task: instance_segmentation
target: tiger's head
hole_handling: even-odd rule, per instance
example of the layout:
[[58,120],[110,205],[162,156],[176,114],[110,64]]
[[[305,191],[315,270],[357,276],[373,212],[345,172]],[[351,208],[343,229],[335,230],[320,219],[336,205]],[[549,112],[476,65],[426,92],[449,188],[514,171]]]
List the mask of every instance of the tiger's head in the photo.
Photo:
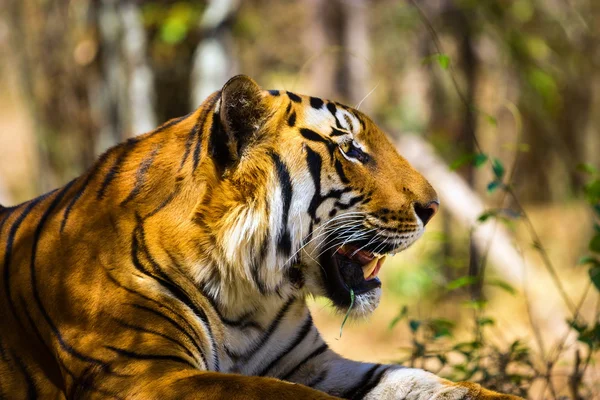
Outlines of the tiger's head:
[[221,270],[220,275],[243,281],[263,295],[291,287],[318,296],[327,296],[341,311],[349,308],[352,290],[355,298],[354,315],[366,314],[378,306],[381,283],[377,276],[388,254],[394,254],[407,248],[423,234],[425,226],[437,210],[439,202],[436,193],[427,180],[400,156],[382,131],[363,113],[337,103],[283,91],[263,90],[247,76],[237,76],[227,82],[220,93],[214,96],[211,105],[214,111],[208,151],[211,155],[209,165],[213,178],[197,214],[211,239],[205,242],[213,251],[212,260]]

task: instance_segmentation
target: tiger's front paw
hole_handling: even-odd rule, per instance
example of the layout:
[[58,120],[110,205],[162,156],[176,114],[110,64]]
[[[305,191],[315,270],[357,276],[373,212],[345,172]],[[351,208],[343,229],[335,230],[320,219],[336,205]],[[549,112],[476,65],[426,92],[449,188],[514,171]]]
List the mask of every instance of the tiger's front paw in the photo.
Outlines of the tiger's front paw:
[[378,385],[365,396],[365,400],[517,400],[521,398],[509,395],[505,395],[484,389],[480,385],[469,382],[461,382],[457,383],[441,378],[434,374],[420,369],[405,368],[388,371]]
[[468,390],[466,398],[476,400],[523,400],[522,398],[517,396],[505,394],[500,393],[489,390],[482,387],[478,384],[470,382],[459,382],[451,384]]
[[367,394],[364,400],[457,400],[468,399],[469,389],[455,384],[452,382],[441,378],[434,374],[420,369],[408,368],[402,368],[388,371],[377,386]]

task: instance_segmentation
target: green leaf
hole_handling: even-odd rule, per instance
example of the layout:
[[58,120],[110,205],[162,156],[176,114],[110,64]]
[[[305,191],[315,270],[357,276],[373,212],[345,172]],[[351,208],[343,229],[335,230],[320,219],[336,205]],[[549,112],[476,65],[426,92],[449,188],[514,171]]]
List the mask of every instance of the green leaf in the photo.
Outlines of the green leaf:
[[169,18],[161,27],[160,32],[160,36],[161,40],[169,44],[176,44],[182,41],[186,38],[188,31],[188,27],[186,23],[182,19],[176,18]]
[[427,326],[433,331],[434,340],[443,337],[448,337],[452,336],[452,330],[455,326],[454,322],[447,319],[441,318],[437,318],[429,321]]
[[595,286],[598,291],[600,291],[600,266],[596,266],[591,268],[588,272],[591,280]]
[[567,322],[569,326],[570,326],[579,333],[581,333],[587,329],[588,325],[585,323],[581,323],[575,320],[567,319]]
[[499,159],[495,158],[494,158],[492,162],[492,167],[494,174],[498,179],[498,180],[502,180],[503,177],[505,173],[505,169],[502,163]]
[[341,339],[343,328],[346,322],[353,307],[355,299],[355,295],[353,290],[354,289],[350,288],[351,302],[349,307],[347,311],[340,327],[340,336],[339,336]]
[[485,117],[488,122],[489,123],[493,126],[496,127],[497,125],[497,120],[494,116],[487,114],[486,113]]
[[596,323],[594,326],[581,333],[577,339],[582,342],[587,344],[591,348],[597,348],[600,344],[600,324]]
[[407,316],[408,312],[408,307],[405,305],[404,305],[401,310],[399,314],[392,320],[389,326],[389,329],[393,329],[395,325]]
[[597,168],[592,165],[588,163],[580,163],[582,164],[578,164],[576,168],[577,168],[578,171],[586,173],[591,175],[595,174],[599,172]]
[[451,163],[450,168],[450,170],[454,171],[467,164],[473,162],[476,156],[473,154],[464,154]]
[[475,153],[471,154],[465,154],[461,156],[453,162],[450,166],[450,170],[456,170],[461,167],[465,165],[470,163],[477,168],[478,168],[485,164],[488,159],[488,155],[481,153]]
[[442,69],[447,70],[449,66],[450,62],[450,57],[445,54],[438,54],[436,58],[436,59],[438,63]]
[[527,78],[528,82],[542,97],[545,106],[550,109],[554,108],[558,99],[559,95],[558,87],[556,81],[552,75],[541,69],[537,68],[533,68],[528,71]]
[[486,221],[491,217],[492,217],[496,216],[499,210],[488,210],[480,215],[477,220],[478,222],[482,223]]
[[495,324],[495,320],[491,318],[487,317],[477,318],[477,324],[480,326],[493,325]]
[[484,300],[474,300],[472,301],[466,301],[462,303],[463,306],[467,308],[471,308],[477,310],[483,310],[486,306],[488,301]]
[[409,326],[412,332],[412,333],[416,333],[416,332],[419,328],[421,324],[421,321],[411,319],[409,322]]
[[591,240],[589,244],[589,249],[593,252],[600,253],[600,235],[596,234]]
[[479,279],[478,277],[470,276],[464,276],[450,282],[445,286],[449,290],[453,290],[476,283]]
[[597,216],[600,217],[600,203],[593,205],[593,208]]
[[422,64],[428,64],[434,61],[438,63],[442,69],[447,70],[449,66],[450,63],[450,59],[448,55],[441,53],[437,54],[434,54],[423,59]]
[[475,157],[473,163],[476,168],[478,168],[485,164],[487,162],[488,158],[487,154],[479,153],[475,155]]
[[492,193],[502,185],[501,181],[495,180],[493,181],[492,181],[487,185],[487,189],[488,193]]
[[491,279],[486,281],[486,285],[493,286],[497,287],[513,295],[517,294],[516,293],[516,289],[508,283],[504,281],[497,279]]
[[442,366],[445,366],[447,364],[448,360],[446,356],[442,354],[437,354],[435,357],[437,358]]
[[585,185],[584,190],[585,193],[587,198],[590,203],[596,203],[599,199],[600,201],[600,180],[598,179],[592,181]]
[[579,265],[583,265],[592,264],[592,266],[600,266],[600,260],[593,256],[584,256],[580,258],[577,263]]

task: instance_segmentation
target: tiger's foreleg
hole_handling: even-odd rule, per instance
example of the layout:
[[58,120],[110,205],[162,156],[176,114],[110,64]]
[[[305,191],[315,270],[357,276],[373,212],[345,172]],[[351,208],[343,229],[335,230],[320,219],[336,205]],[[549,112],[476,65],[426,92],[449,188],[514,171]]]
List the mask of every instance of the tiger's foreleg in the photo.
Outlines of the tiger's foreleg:
[[297,399],[332,400],[336,397],[300,384],[287,382],[274,378],[247,376],[235,374],[173,368],[168,371],[163,370],[165,364],[158,364],[154,366],[144,366],[146,372],[141,374],[124,374],[117,376],[96,371],[88,374],[85,378],[72,387],[71,393],[67,393],[67,398],[86,399],[103,399],[107,398],[157,400],[175,399],[190,400],[194,399],[203,400],[266,400]]
[[476,399],[481,400],[516,400],[521,398],[514,396],[501,394],[484,389],[480,385],[469,382],[454,382],[441,378],[434,374],[421,369],[407,368],[396,365],[363,363],[345,359],[326,347],[322,340],[314,344],[312,351],[307,350],[305,356],[296,355],[299,362],[280,377],[283,379],[302,384],[341,398],[352,399],[379,400],[427,400],[431,399],[442,400]]

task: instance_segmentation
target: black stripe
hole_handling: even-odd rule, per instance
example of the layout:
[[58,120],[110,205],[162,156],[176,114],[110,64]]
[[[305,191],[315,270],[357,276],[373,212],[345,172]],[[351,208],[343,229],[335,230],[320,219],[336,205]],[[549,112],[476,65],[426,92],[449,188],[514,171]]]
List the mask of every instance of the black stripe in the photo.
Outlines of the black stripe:
[[113,164],[107,172],[103,181],[98,189],[96,198],[98,200],[102,200],[109,186],[119,173],[124,162],[126,158],[134,148],[138,141],[130,139],[128,141],[118,146],[116,149],[121,149],[120,153],[116,158]]
[[[201,124],[197,130],[197,140],[193,156],[193,171],[197,170],[200,160],[200,156],[202,144],[202,140],[208,114],[212,111],[216,103],[220,99],[220,95],[214,97],[206,106],[201,112],[198,121]],[[214,120],[218,119],[218,114],[213,113],[213,123],[214,125]]]
[[72,377],[72,381],[70,395],[68,398],[70,400],[84,398],[89,398],[86,394],[89,391],[98,393],[104,396],[102,398],[124,399],[122,397],[112,392],[94,387],[93,381],[96,376],[94,373],[98,369],[92,366],[88,366],[79,376],[77,376],[65,366],[63,362],[59,358],[60,365],[67,374]]
[[344,114],[344,119],[347,124],[348,125],[350,129],[348,130],[353,131],[354,131],[354,127],[351,118],[346,114]]
[[358,389],[351,399],[361,399],[367,394],[374,388],[378,385],[385,372],[389,369],[384,367],[381,371],[377,372],[377,373],[373,379],[367,384]]
[[0,359],[1,359],[6,363],[8,363],[9,360],[7,356],[6,351],[2,343],[2,339],[0,336]]
[[279,325],[282,321],[285,315],[297,298],[293,297],[287,301],[279,311],[267,329],[263,334],[259,340],[246,351],[244,353],[238,354],[234,353],[230,351],[229,353],[232,357],[242,361],[248,361],[255,353],[259,351],[261,347],[265,345],[271,336],[276,330]]
[[320,98],[312,97],[310,97],[310,104],[312,108],[318,109],[322,108],[322,107],[324,103]]
[[375,372],[382,364],[375,364],[367,371],[360,381],[350,388],[345,391],[340,397],[345,398],[349,398],[355,394],[358,390],[369,383]]
[[[22,306],[29,323],[30,323],[36,336],[44,348],[47,352],[49,359],[57,361],[56,366],[58,367],[56,370],[58,374],[61,368],[63,370],[74,379],[73,387],[76,387],[75,383],[77,379],[76,375],[68,369],[58,354],[55,358],[55,356],[50,348],[45,342],[40,331],[39,330],[36,322],[32,318],[25,304],[25,300],[21,297]],[[102,394],[106,396],[118,397],[113,393],[97,388],[90,383],[85,385],[85,389],[94,391]],[[76,396],[72,396],[72,398],[79,398]],[[1,351],[1,345],[0,348]]]
[[260,272],[262,264],[257,261],[254,261],[252,266],[251,267],[252,279],[262,296],[263,295],[267,294],[267,289],[262,280],[260,276]]
[[300,131],[301,135],[305,138],[312,141],[325,143],[326,144],[330,144],[330,141],[325,138],[314,131],[307,128],[301,128]]
[[328,349],[328,344],[324,343],[312,352],[297,364],[294,368],[289,371],[283,376],[279,379],[285,380],[289,380],[289,378],[293,376],[299,369],[311,360],[323,353]]
[[290,111],[291,111],[292,103],[290,102],[289,101],[285,111],[285,115],[289,115]]
[[[162,270],[160,266],[151,255],[145,243],[145,233],[143,227],[143,221],[138,217],[138,225],[133,233],[134,239],[132,242],[132,253],[134,250],[136,254],[132,254],[134,264],[138,270],[153,278],[169,291],[171,295],[186,305],[204,324],[212,345],[213,350],[213,359],[216,371],[219,371],[219,362],[216,343],[213,336],[210,322],[205,312],[195,304],[187,293],[179,286],[170,279]],[[142,252],[148,260],[157,276],[150,273],[144,268],[137,254],[138,250]],[[139,231],[141,236],[139,242],[136,240],[136,231]]]
[[315,193],[310,203],[308,211],[310,216],[312,220],[316,222],[317,216],[316,218],[317,209],[321,202],[321,181],[320,181],[322,162],[322,157],[316,152],[309,147],[306,147],[306,159],[308,168],[315,187]]
[[329,102],[326,107],[333,116],[336,117],[337,109],[336,105],[333,103]]
[[[351,207],[364,200],[364,196],[363,195],[359,195],[352,198],[347,202],[349,203],[343,203],[339,201],[336,201],[335,206],[339,208],[341,210],[345,210]],[[384,222],[387,222],[387,218],[383,216],[379,218]],[[385,227],[380,227],[383,229],[388,229]]]
[[258,257],[258,259],[253,260],[251,267],[252,279],[261,294],[266,294],[267,290],[260,278],[260,270],[264,263],[269,247],[270,242],[270,238],[269,233],[267,227],[267,231],[261,245]]
[[0,220],[0,235],[4,226],[4,225],[14,210],[14,208],[6,208],[2,210],[3,215],[4,214]]
[[153,361],[158,360],[166,360],[181,363],[187,365],[193,369],[197,369],[197,366],[194,365],[187,360],[178,356],[167,354],[144,354],[133,352],[128,350],[115,347],[111,346],[103,346],[106,348],[113,351],[119,355],[127,357],[138,360],[149,360]]
[[23,310],[26,317],[28,321],[32,328],[35,335],[41,344],[42,348],[47,351],[47,355],[50,360],[54,360],[54,355],[50,346],[48,346],[38,328],[38,324],[34,321],[26,305],[24,298],[20,296],[21,301]]
[[24,377],[27,384],[27,400],[34,400],[38,399],[38,393],[37,388],[33,379],[33,377],[27,367],[20,358],[16,354],[12,353],[12,357],[16,362]]
[[294,93],[288,91],[286,92],[289,98],[293,101],[299,103],[303,102],[302,101],[301,97],[297,95]]
[[[151,132],[149,136],[152,136],[165,130],[177,124],[192,115],[195,111],[193,111],[183,116],[172,119],[163,124],[153,131]],[[145,137],[143,136],[138,136],[129,140],[135,141],[139,141],[141,139]]]
[[264,376],[280,361],[288,354],[289,354],[304,340],[311,330],[313,323],[312,318],[309,313],[306,320],[297,334],[293,342],[292,342],[277,354],[270,363],[259,372],[253,375],[258,376]]
[[274,96],[279,96],[280,94],[279,90],[268,90],[269,93]]
[[5,294],[7,298],[9,307],[18,323],[21,324],[19,317],[19,313],[17,311],[16,306],[12,298],[12,287],[10,283],[11,276],[10,267],[14,242],[18,229],[25,219],[37,204],[42,201],[45,197],[40,197],[30,202],[24,210],[13,223],[11,227],[7,238],[3,264],[4,268],[4,280]]
[[332,128],[332,133],[329,135],[334,137],[336,136],[340,136],[349,135],[349,133],[338,129],[333,127]]
[[[193,166],[192,171],[196,170],[199,164],[202,145],[202,132],[204,128],[205,123],[205,119],[199,128],[198,127],[197,134],[197,138],[196,145],[194,150],[193,159]],[[205,118],[206,120],[206,115]]]
[[164,199],[161,204],[160,204],[152,211],[143,217],[144,220],[148,218],[153,216],[169,204],[175,197],[179,192],[181,188],[182,185],[177,185],[177,183],[175,189],[171,194],[170,192],[169,196]]
[[335,161],[334,163],[336,171],[342,183],[347,184],[351,183],[350,182],[350,181],[346,176],[344,172],[342,164],[339,160],[340,159],[335,159]]
[[222,174],[225,168],[233,163],[234,160],[227,144],[227,135],[222,126],[218,114],[213,114],[212,122],[208,146],[209,146],[209,153],[215,162],[215,164],[220,174]]
[[[188,338],[200,355],[206,367],[208,370],[209,366],[205,357],[203,349],[199,345],[194,337],[175,320],[159,311],[152,308],[137,304],[127,304],[130,306],[137,309],[145,311],[165,320],[179,331],[186,337]],[[184,321],[190,331],[194,331],[188,321],[184,319]],[[173,313],[181,318],[178,314]],[[174,311],[168,310],[172,312]]]
[[184,154],[181,162],[180,165],[179,171],[181,171],[191,151],[191,146],[195,137],[196,137],[199,126],[198,122],[196,122],[190,131],[188,135],[186,140]]
[[289,116],[288,120],[288,124],[290,127],[294,127],[295,126],[296,118],[296,114],[294,110],[290,116]]
[[313,388],[315,388],[326,379],[329,371],[328,369],[324,369],[314,380],[306,384],[306,386]]
[[[160,308],[164,308],[180,319],[186,326],[189,330],[189,332],[194,332],[194,329],[187,319],[176,311],[167,305],[145,295],[132,289],[122,285],[117,281],[108,273],[106,275],[108,279],[118,287],[151,303],[155,305]],[[188,332],[175,321],[161,313],[155,312],[161,317],[167,319],[180,331],[184,333]],[[148,307],[147,310],[152,311],[154,310]],[[144,310],[145,306],[139,306]],[[133,304],[129,304],[130,306],[134,306]]]
[[31,254],[30,267],[30,271],[31,289],[35,302],[44,318],[48,324],[59,343],[62,349],[71,355],[83,361],[95,364],[100,366],[110,372],[109,366],[99,359],[85,355],[76,350],[65,341],[57,327],[52,320],[43,304],[40,296],[36,278],[36,267],[35,262],[37,253],[37,249],[42,231],[49,217],[53,211],[60,202],[68,190],[75,181],[72,181],[64,187],[55,198],[42,216],[34,234]]
[[81,186],[72,198],[65,209],[63,215],[63,219],[61,225],[60,232],[62,233],[65,227],[70,214],[72,209],[74,205],[81,197],[89,185],[92,180],[96,175],[99,170],[111,153],[111,149],[101,155],[96,163],[88,174],[85,180]]
[[125,328],[138,332],[144,333],[161,337],[169,342],[170,342],[181,348],[191,359],[195,359],[195,357],[189,349],[183,344],[177,340],[163,333],[149,329],[145,327],[133,324],[129,322],[119,318],[111,317],[114,321]]
[[330,103],[327,104],[327,108],[334,118],[336,123],[336,127],[340,129],[344,129],[343,128],[338,119],[336,113],[337,115],[337,108],[335,104],[330,102]]
[[146,178],[146,175],[152,164],[161,146],[157,145],[153,150],[149,157],[145,158],[141,163],[136,173],[136,181],[134,187],[125,200],[122,201],[120,205],[123,206],[132,200],[138,195],[142,188]]
[[291,249],[292,245],[288,229],[289,215],[293,194],[293,188],[289,170],[278,154],[274,152],[270,152],[270,155],[275,165],[277,174],[278,176],[283,198],[283,209],[281,225],[278,240],[278,248],[285,256],[289,256],[291,253]]
[[356,118],[359,120],[361,127],[362,130],[364,131],[366,127],[365,124],[364,120],[359,116],[355,114]]
[[207,293],[206,288],[202,285],[198,285],[198,288],[201,293],[210,303],[212,307],[217,314],[223,324],[240,329],[245,329],[250,327],[261,330],[262,328],[257,322],[249,320],[255,312],[253,311],[247,312],[240,317],[235,320],[229,319],[223,316],[215,299]]

